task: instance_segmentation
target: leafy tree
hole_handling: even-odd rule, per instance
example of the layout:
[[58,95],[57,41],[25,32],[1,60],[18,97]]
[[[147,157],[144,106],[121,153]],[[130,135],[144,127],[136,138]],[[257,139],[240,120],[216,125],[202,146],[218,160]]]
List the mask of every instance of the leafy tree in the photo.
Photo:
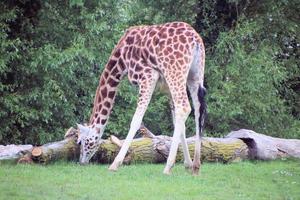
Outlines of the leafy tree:
[[112,36],[111,32],[120,32],[116,22],[120,21],[117,14],[116,2],[110,1],[91,1],[81,6],[76,5],[70,6],[68,2],[56,1],[28,1],[1,2],[1,26],[5,28],[1,32],[2,41],[1,46],[2,55],[1,70],[1,126],[0,143],[42,143],[62,137],[64,129],[80,121],[86,121],[89,117],[93,96],[98,82],[99,66],[104,64],[118,34]]
[[196,27],[203,31],[204,39],[207,49],[207,61],[206,80],[208,88],[208,100],[209,118],[207,126],[208,133],[225,133],[233,129],[244,128],[249,128],[273,135],[284,137],[299,137],[300,133],[299,114],[298,110],[299,100],[299,76],[299,46],[297,48],[299,28],[296,23],[299,9],[298,1],[248,1],[238,0],[222,1],[217,0],[213,1],[199,1],[200,9]]
[[[300,84],[299,51],[300,47],[299,36],[299,2],[295,0],[280,0],[275,2],[270,0],[257,1],[239,0],[215,0],[211,1],[195,0],[179,1],[165,0],[161,1],[127,0],[98,1],[94,0],[47,1],[27,0],[5,0],[0,2],[0,97],[0,143],[30,143],[39,144],[61,138],[66,128],[74,126],[76,122],[88,122],[99,77],[113,48],[126,29],[131,25],[156,24],[172,21],[185,21],[193,25],[204,39],[207,57],[206,64],[205,84],[208,89],[208,117],[206,131],[208,135],[222,135],[233,129],[246,128],[276,136],[300,138]],[[106,130],[106,134],[115,134],[123,138],[127,133],[131,118],[136,107],[137,89],[133,87],[125,79],[120,86],[115,105]],[[173,126],[167,96],[159,90],[154,95],[144,119],[145,124],[155,133],[172,134]],[[193,115],[187,121],[188,135],[193,135],[194,131]]]

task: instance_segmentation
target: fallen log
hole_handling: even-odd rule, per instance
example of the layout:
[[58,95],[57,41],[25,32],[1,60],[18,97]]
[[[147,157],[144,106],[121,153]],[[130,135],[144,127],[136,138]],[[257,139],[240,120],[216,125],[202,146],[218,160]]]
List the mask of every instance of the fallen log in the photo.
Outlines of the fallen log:
[[23,157],[29,153],[30,153],[33,147],[32,145],[17,145],[11,144],[13,145],[9,145],[3,146],[5,145],[0,145],[0,163],[5,162],[16,162],[22,157]]
[[41,146],[35,147],[31,150],[30,156],[33,162],[42,163],[46,164],[52,161],[59,160],[74,160],[78,159],[78,158],[80,150],[79,144],[78,146],[76,142],[77,136],[77,130],[73,128],[71,128],[66,132],[64,140],[46,144]]
[[285,139],[273,137],[257,133],[251,130],[243,129],[239,130],[230,132],[227,136],[227,138],[237,138],[243,140],[247,145],[249,149],[249,154],[250,158],[254,159],[267,160],[271,160],[279,158],[287,157],[300,158],[300,139]]
[[[33,147],[29,153],[19,158],[19,163],[42,163],[46,164],[58,160],[70,160],[77,161],[79,156],[79,145],[76,144],[77,135],[75,134],[76,130],[67,131],[69,132],[64,140],[47,144],[37,147]],[[134,163],[139,162],[158,163],[165,162],[167,158],[171,144],[172,137],[166,136],[155,136],[146,132],[142,133],[145,137],[134,139],[123,163]],[[224,162],[222,163],[233,162],[243,160],[248,158],[248,147],[242,140],[233,138],[204,138],[202,146],[202,158],[204,161],[217,162]],[[117,154],[123,142],[114,136],[111,136],[108,140],[103,140],[98,150],[91,160],[91,162],[102,163],[111,163]],[[194,147],[194,138],[192,137],[187,139],[188,144],[191,155],[193,155]],[[177,161],[183,161],[183,153],[180,145],[177,157]]]
[[[211,138],[207,137],[202,140],[202,161],[228,163],[248,159],[274,159],[284,157],[289,157],[300,158],[300,140],[291,140],[271,137],[248,130],[241,129],[240,131],[232,132],[225,138]],[[46,164],[58,160],[65,160],[78,161],[80,149],[76,142],[77,138],[77,130],[72,128],[67,131],[64,140],[50,143],[36,147],[29,145],[12,145],[4,146],[0,145],[0,163],[4,161],[11,161],[21,163],[42,163]],[[165,162],[168,156],[172,138],[164,135],[156,136],[145,127],[142,127],[140,132],[143,137],[134,139],[123,163],[134,163],[139,162],[158,163]],[[102,163],[111,163],[114,159],[122,145],[123,141],[112,135],[109,139],[103,140],[98,150],[91,160],[91,162]],[[193,155],[194,147],[194,137],[189,137],[187,141],[191,155]],[[180,145],[177,157],[177,161],[183,161],[183,156],[182,149]]]

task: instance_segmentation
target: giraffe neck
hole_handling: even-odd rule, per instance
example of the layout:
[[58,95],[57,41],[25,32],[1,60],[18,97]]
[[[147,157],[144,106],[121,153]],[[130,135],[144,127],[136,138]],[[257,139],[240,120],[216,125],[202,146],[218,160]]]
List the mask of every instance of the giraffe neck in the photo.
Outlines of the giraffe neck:
[[116,48],[113,53],[105,67],[101,75],[98,87],[96,93],[94,101],[94,105],[89,125],[92,127],[99,128],[102,133],[103,133],[106,124],[110,114],[113,107],[114,102],[117,90],[117,86],[118,86],[122,78],[126,74],[127,68],[126,70],[125,64],[120,54],[120,49]]

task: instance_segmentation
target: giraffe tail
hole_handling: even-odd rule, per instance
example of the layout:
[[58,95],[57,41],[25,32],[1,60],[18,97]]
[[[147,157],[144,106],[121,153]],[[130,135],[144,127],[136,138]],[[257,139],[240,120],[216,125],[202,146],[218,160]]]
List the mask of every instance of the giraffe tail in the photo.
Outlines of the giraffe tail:
[[205,86],[204,88],[201,84],[198,89],[198,99],[200,103],[199,112],[200,116],[199,114],[199,137],[201,138],[203,136],[203,132],[205,119],[207,112],[206,107],[207,109],[207,107],[205,99],[206,91]]
[[199,85],[198,91],[197,95],[199,103],[200,104],[198,108],[194,108],[196,113],[197,111],[199,115],[198,119],[195,115],[195,120],[196,120],[198,120],[198,123],[196,121],[196,125],[198,124],[198,127],[196,127],[195,149],[194,153],[194,157],[192,169],[193,175],[198,175],[201,164],[201,142],[203,135],[204,124],[206,113],[206,104],[205,99],[206,89],[201,85]]

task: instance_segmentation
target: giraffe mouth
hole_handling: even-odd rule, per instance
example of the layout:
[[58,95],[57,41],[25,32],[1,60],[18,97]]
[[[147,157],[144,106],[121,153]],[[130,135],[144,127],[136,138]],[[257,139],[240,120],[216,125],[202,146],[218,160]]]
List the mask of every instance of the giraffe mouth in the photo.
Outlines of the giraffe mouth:
[[80,155],[79,161],[80,165],[84,165],[88,164],[95,153],[97,148],[96,147],[93,151],[81,154]]
[[89,159],[85,159],[80,157],[79,162],[80,165],[87,165],[89,163]]
[[88,164],[90,159],[85,156],[81,155],[80,154],[79,163],[81,165],[87,165]]

